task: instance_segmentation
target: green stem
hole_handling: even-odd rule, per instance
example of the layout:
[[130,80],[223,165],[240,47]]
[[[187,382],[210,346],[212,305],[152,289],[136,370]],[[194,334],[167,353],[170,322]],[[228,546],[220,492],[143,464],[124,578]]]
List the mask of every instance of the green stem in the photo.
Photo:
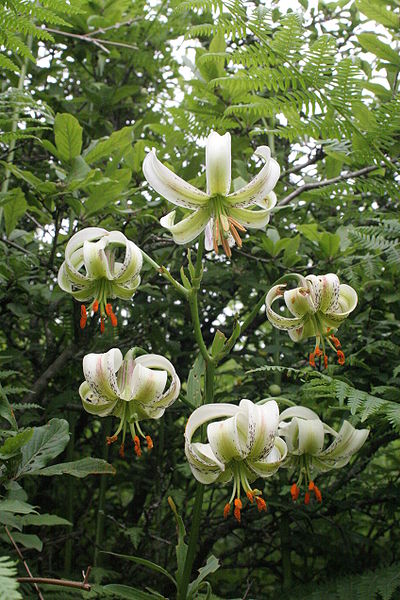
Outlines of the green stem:
[[[107,475],[101,475],[99,495],[99,501],[97,515],[95,547],[93,561],[93,566],[100,566],[100,559],[99,554],[104,535],[105,507],[105,499],[107,487]],[[105,436],[109,436],[111,433],[111,419],[108,419],[105,426]],[[102,458],[107,461],[109,450],[109,446],[105,444],[104,446]]]
[[192,289],[189,294],[188,298],[191,315],[195,337],[201,353],[206,362],[209,362],[211,359],[203,338],[199,317],[198,306],[198,302],[197,289],[193,288]]
[[189,293],[188,290],[177,281],[173,277],[166,267],[160,265],[155,261],[146,253],[142,249],[141,251],[142,255],[145,261],[147,262],[159,273],[176,288],[178,292],[186,298],[187,298]]

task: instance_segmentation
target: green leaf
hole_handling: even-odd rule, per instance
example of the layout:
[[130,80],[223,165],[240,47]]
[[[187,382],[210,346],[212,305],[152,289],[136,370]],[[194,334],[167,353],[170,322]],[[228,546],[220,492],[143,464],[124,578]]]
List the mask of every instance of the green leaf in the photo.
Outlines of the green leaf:
[[23,525],[42,526],[72,526],[71,522],[63,518],[56,515],[46,514],[30,514],[20,518]]
[[5,224],[6,233],[8,237],[15,228],[19,220],[25,213],[28,206],[23,191],[19,188],[15,188],[3,195],[2,193],[1,203],[3,207]]
[[17,499],[6,499],[0,501],[0,511],[22,514],[37,513],[37,512],[33,506],[27,503]]
[[193,594],[198,590],[200,585],[207,576],[211,573],[213,573],[219,569],[220,565],[219,560],[212,554],[207,560],[206,565],[199,569],[199,574],[197,578],[189,585],[188,590],[188,599],[193,598]]
[[103,553],[115,556],[144,566],[152,570],[162,574],[169,578],[176,586],[176,581],[172,575],[166,570],[162,567],[153,562],[143,558],[134,556],[127,555],[110,552],[103,552]]
[[56,115],[54,123],[54,129],[55,143],[60,157],[62,161],[70,162],[76,157],[80,155],[82,147],[82,132],[83,130],[78,121],[74,116],[67,113],[60,113]]
[[326,232],[324,232],[321,236],[319,241],[319,245],[321,249],[326,256],[330,258],[335,256],[338,252],[340,245],[341,239],[339,235]]
[[123,151],[131,146],[133,138],[133,126],[127,126],[118,131],[114,132],[109,138],[96,141],[95,143],[84,156],[86,163],[91,164],[95,163],[105,158],[109,158],[114,151],[117,150]]
[[2,556],[0,559],[0,588],[2,596],[5,600],[22,600],[22,596],[18,590],[19,588],[19,584],[16,580],[17,574],[17,570],[14,562],[7,556]]
[[63,419],[52,419],[45,425],[41,427],[35,427],[32,437],[29,441],[22,449],[22,460],[16,477],[34,473],[39,470],[62,452],[68,443],[69,439],[69,426],[67,421]]
[[30,549],[34,549],[41,552],[43,547],[43,543],[37,535],[33,534],[28,534],[17,532],[13,532],[12,534],[15,541],[20,544],[26,548]]
[[391,10],[387,10],[385,2],[380,2],[376,0],[356,0],[356,4],[359,11],[366,15],[370,19],[374,20],[381,24],[395,29],[399,29],[399,15]]
[[13,436],[10,436],[4,443],[0,448],[0,459],[3,460],[7,459],[15,455],[20,451],[21,447],[27,443],[32,436],[33,432],[33,428],[29,428]]
[[[116,595],[118,598],[122,598],[128,600],[156,600],[154,595],[129,586],[117,584],[110,584],[103,587],[104,590],[108,593]],[[165,597],[160,595],[156,598],[167,600]]]
[[177,566],[176,577],[178,586],[178,590],[183,577],[188,547],[184,540],[186,533],[185,527],[182,519],[178,513],[177,508],[172,498],[169,495],[168,502],[174,514],[176,520],[178,541],[176,548]]
[[196,407],[200,406],[202,397],[201,386],[201,377],[204,372],[204,360],[201,354],[199,354],[196,359],[192,368],[189,373],[187,384],[187,399],[190,404]]
[[314,241],[318,242],[321,234],[318,231],[318,225],[314,223],[312,223],[308,224],[298,225],[297,228],[300,233],[310,241],[314,242]]
[[358,41],[365,50],[374,54],[379,58],[386,61],[390,62],[396,65],[400,66],[400,57],[399,53],[383,42],[378,38],[376,34],[372,33],[362,33],[357,36]]
[[43,468],[32,472],[31,474],[45,476],[65,475],[66,474],[79,478],[83,478],[92,474],[110,474],[114,475],[116,471],[115,471],[114,467],[102,459],[87,457],[76,461],[62,463]]
[[54,182],[46,181],[44,182],[37,177],[29,171],[21,169],[12,164],[8,163],[4,161],[0,161],[0,163],[4,166],[16,177],[24,181],[37,190],[41,193],[45,194],[49,194],[53,193],[57,191],[57,186]]
[[0,383],[0,417],[6,420],[11,425],[13,429],[17,429],[17,425],[13,411],[7,397],[6,393],[5,393],[2,385]]

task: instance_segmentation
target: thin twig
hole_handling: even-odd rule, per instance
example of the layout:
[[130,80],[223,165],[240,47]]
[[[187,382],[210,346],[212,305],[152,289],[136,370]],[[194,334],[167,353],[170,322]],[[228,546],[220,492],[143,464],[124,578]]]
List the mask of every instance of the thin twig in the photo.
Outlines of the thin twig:
[[139,20],[137,19],[130,19],[130,20],[120,23],[116,23],[112,25],[89,32],[87,34],[83,34],[87,37],[95,35],[99,33],[103,33],[110,30],[117,29],[118,29],[123,26],[128,26],[132,24],[137,21]]
[[51,28],[44,27],[45,31],[68,37],[70,37],[84,41],[93,43],[99,47],[108,54],[111,52],[103,45],[105,44],[137,50],[138,48],[137,46],[120,42],[113,41],[90,37],[86,34],[76,34],[55,29]]
[[75,581],[58,579],[54,578],[34,577],[31,578],[27,577],[21,577],[16,579],[20,583],[26,583],[34,585],[38,583],[46,585],[54,585],[62,587],[68,587],[78,589],[85,591],[91,591],[91,585],[85,581],[81,582]]
[[38,595],[39,600],[44,600],[36,581],[33,577],[28,565],[25,560],[20,549],[12,536],[7,526],[5,526],[6,533],[14,547],[19,557],[23,563],[26,571],[30,577],[26,578],[22,578],[25,582],[32,583]]
[[286,205],[293,199],[304,192],[310,190],[328,186],[345,180],[361,176],[367,174],[372,171],[379,169],[380,165],[371,165],[358,170],[359,171],[349,172],[344,174],[330,179],[326,179],[318,182],[312,183],[307,183],[299,187],[292,192],[278,203],[278,206],[282,206]]

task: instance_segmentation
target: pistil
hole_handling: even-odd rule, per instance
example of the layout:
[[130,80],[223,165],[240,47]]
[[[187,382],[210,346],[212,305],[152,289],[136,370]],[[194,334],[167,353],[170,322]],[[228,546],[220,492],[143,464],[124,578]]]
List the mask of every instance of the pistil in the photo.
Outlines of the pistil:
[[216,253],[218,254],[218,247],[221,245],[228,258],[232,257],[232,253],[229,242],[229,239],[233,239],[240,249],[242,246],[242,241],[239,232],[246,232],[246,228],[234,218],[228,215],[228,211],[224,204],[223,199],[216,196],[213,200],[213,218],[214,222],[213,229],[213,246]]

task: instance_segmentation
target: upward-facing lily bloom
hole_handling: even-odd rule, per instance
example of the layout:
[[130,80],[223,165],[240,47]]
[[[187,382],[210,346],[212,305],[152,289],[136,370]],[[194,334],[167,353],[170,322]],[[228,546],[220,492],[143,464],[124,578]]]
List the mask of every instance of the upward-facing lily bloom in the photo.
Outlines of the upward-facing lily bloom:
[[[340,283],[337,275],[330,273],[322,276],[310,275],[306,277],[296,274],[292,274],[299,282],[299,287],[291,290],[285,290],[286,284],[276,285],[269,290],[266,299],[266,309],[267,317],[274,327],[287,331],[292,340],[299,341],[314,336],[316,340],[315,348],[309,358],[310,365],[315,367],[315,358],[323,357],[325,369],[328,362],[325,343],[331,347],[337,355],[338,362],[341,366],[345,361],[345,356],[341,348],[340,342],[332,330],[338,328],[341,324],[357,306],[358,299],[356,291],[348,285]],[[283,298],[288,309],[294,317],[287,317],[273,311],[272,305],[278,298]]]
[[124,357],[119,349],[114,348],[103,354],[87,354],[83,360],[83,368],[85,380],[80,386],[79,391],[84,409],[89,413],[102,417],[113,415],[120,419],[119,425],[114,435],[106,439],[108,444],[115,442],[122,430],[122,442],[119,455],[124,456],[124,448],[126,431],[129,426],[134,443],[134,450],[137,455],[141,456],[141,448],[139,435],[147,441],[147,446],[149,450],[154,446],[150,436],[145,436],[138,422],[147,419],[158,419],[163,416],[165,411],[178,397],[180,390],[180,381],[171,362],[162,356],[153,354],[145,355],[135,358],[133,350],[129,350]]
[[[216,482],[227,483],[233,479],[233,489],[231,497],[224,510],[224,516],[227,517],[234,501],[234,516],[240,522],[242,505],[241,496],[242,487],[251,503],[256,502],[259,511],[266,510],[266,504],[259,490],[253,489],[250,484],[258,478],[267,478],[275,473],[285,458],[287,449],[284,441],[277,436],[279,417],[279,410],[276,401],[270,401],[260,406],[244,398],[238,406],[223,403],[204,405],[194,411],[187,422],[185,433],[185,452],[193,474],[198,481],[204,484],[210,484]],[[208,443],[192,442],[194,434],[201,426],[210,421],[207,427]]]
[[[345,466],[351,458],[364,445],[369,433],[368,429],[357,430],[348,422],[344,420],[339,433],[321,421],[316,413],[305,407],[295,406],[284,410],[280,416],[279,434],[285,438],[288,450],[287,458],[282,466],[298,473],[297,481],[291,487],[291,494],[294,502],[298,499],[301,483],[305,481],[306,490],[304,502],[308,504],[310,500],[310,492],[313,492],[317,501],[321,503],[322,497],[321,492],[315,484],[314,479],[317,474]],[[325,435],[331,435],[334,440],[325,448]]]
[[254,154],[264,160],[265,164],[258,174],[246,185],[238,191],[230,193],[231,183],[231,137],[229,132],[222,136],[215,132],[211,132],[207,139],[206,150],[206,169],[207,191],[203,192],[185,181],[171,171],[158,160],[154,149],[147,154],[143,163],[143,172],[149,184],[162,196],[175,205],[193,211],[190,215],[175,224],[176,210],[172,211],[161,219],[160,223],[172,233],[174,240],[177,244],[185,244],[194,240],[205,229],[205,246],[208,251],[214,249],[218,254],[218,247],[222,246],[227,256],[231,256],[231,247],[236,243],[240,248],[242,244],[239,232],[245,232],[247,228],[264,228],[269,221],[270,213],[276,203],[276,196],[272,191],[279,179],[280,168],[277,162],[271,158],[268,146],[259,146]]
[[112,326],[117,326],[117,320],[109,299],[120,298],[127,300],[131,298],[140,282],[139,274],[142,266],[142,255],[140,249],[120,232],[116,231],[109,232],[104,229],[96,227],[90,227],[80,231],[71,237],[66,247],[65,254],[65,259],[58,273],[58,283],[61,289],[69,293],[77,300],[83,302],[91,301],[88,307],[84,304],[81,305],[81,314],[80,325],[83,330],[86,324],[88,311],[100,312],[100,329],[103,334],[105,319],[109,316]]

